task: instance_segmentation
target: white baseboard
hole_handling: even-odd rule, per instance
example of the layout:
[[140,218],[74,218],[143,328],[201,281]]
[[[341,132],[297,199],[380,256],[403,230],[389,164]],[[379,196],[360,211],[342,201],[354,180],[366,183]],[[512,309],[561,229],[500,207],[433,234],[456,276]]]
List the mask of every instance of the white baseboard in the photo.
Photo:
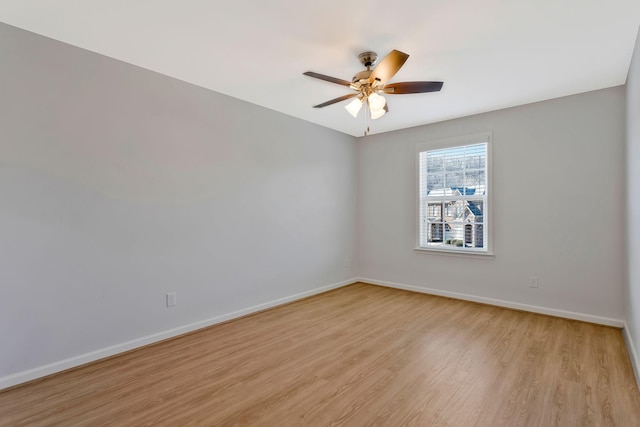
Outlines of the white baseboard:
[[427,294],[447,297],[497,306],[531,312],[593,323],[621,328],[624,326],[624,320],[603,317],[587,314],[567,311],[497,299],[483,297],[467,294],[402,284],[360,277],[358,281],[371,284],[417,292]]
[[343,281],[267,302],[244,309],[211,318],[129,341],[80,355],[0,378],[0,390],[76,367],[137,348],[200,329],[267,309],[352,284],[359,281],[355,278]]
[[631,362],[637,385],[640,390],[640,360],[631,336],[628,326],[625,321],[623,329],[623,335],[628,352]]

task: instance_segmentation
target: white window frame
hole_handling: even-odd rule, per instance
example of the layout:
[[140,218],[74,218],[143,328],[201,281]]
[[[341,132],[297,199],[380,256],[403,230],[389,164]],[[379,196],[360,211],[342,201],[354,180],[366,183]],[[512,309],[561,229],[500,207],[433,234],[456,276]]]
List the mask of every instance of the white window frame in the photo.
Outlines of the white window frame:
[[[487,132],[417,143],[415,149],[415,204],[415,244],[414,251],[418,253],[450,255],[470,257],[489,258],[494,258],[493,247],[492,195],[493,191],[492,170],[492,132]],[[485,248],[451,247],[420,247],[421,222],[420,213],[420,153],[435,150],[476,144],[487,143],[486,164],[485,204],[483,214],[485,216],[484,229]]]

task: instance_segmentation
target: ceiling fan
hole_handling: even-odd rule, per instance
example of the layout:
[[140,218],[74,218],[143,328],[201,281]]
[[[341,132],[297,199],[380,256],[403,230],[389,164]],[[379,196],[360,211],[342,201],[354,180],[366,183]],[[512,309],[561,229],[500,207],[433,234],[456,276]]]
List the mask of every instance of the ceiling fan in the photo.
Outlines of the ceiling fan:
[[408,94],[440,91],[444,82],[432,81],[423,81],[387,83],[399,70],[410,56],[397,50],[393,50],[371,70],[378,57],[377,53],[369,51],[361,53],[358,57],[366,69],[355,74],[351,82],[309,71],[302,74],[312,77],[349,87],[355,92],[325,102],[314,106],[314,108],[322,108],[348,99],[356,98],[344,107],[355,118],[364,104],[372,120],[383,116],[388,110],[386,99],[379,93],[390,94]]

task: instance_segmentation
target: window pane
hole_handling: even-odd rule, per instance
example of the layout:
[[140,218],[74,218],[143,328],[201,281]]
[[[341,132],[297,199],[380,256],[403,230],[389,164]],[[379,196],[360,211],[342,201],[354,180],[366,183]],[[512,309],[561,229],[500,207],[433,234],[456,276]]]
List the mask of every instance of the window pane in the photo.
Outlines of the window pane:
[[462,222],[464,218],[465,208],[466,202],[461,200],[458,201],[452,202],[450,202],[450,203],[452,214],[451,218],[448,218],[449,221],[460,222]]
[[460,247],[464,247],[464,224],[460,223],[447,222],[445,225],[445,238],[444,242],[445,246]]
[[452,193],[446,195],[463,195],[464,189],[464,172],[454,172],[452,173],[447,173],[446,176],[445,186],[447,190],[451,190]]
[[465,224],[464,233],[464,247],[479,248],[484,248],[483,229],[483,224]]
[[440,223],[431,223],[427,224],[428,228],[427,244],[437,243],[441,243],[443,241],[444,233],[444,225],[441,221]]
[[444,209],[444,220],[449,221],[453,219],[454,211],[454,207],[452,202],[445,202],[443,203]]
[[465,160],[467,169],[484,169],[486,164],[486,148],[484,144],[478,144],[476,145],[468,146],[466,151],[466,155]]
[[444,194],[444,187],[445,183],[443,174],[427,174],[427,195],[432,197],[443,196]]
[[442,222],[443,220],[443,214],[442,203],[429,203],[428,206],[427,218],[429,222]]
[[428,152],[427,163],[427,172],[431,173],[444,172],[444,154],[445,154],[444,150],[435,150]]
[[468,223],[483,222],[483,201],[469,201],[464,203],[466,203],[465,216],[464,221]]
[[453,171],[462,170],[464,167],[465,154],[464,153],[464,147],[454,147],[446,150],[445,161],[445,167],[447,171]]
[[467,171],[465,174],[465,179],[466,195],[473,195],[484,190],[484,171]]

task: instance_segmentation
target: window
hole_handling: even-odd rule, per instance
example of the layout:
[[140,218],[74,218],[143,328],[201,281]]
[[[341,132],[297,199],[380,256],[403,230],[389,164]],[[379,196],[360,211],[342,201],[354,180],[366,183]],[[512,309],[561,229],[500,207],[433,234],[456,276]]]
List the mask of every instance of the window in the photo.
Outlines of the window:
[[465,253],[490,254],[489,200],[490,170],[490,134],[482,134],[433,143],[417,144],[418,186],[418,224],[417,249]]

